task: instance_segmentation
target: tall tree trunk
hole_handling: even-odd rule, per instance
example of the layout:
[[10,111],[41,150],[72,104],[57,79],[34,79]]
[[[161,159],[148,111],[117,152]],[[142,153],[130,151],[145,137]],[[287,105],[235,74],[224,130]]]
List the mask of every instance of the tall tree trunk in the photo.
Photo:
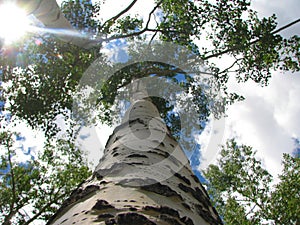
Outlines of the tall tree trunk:
[[95,170],[93,176],[76,189],[62,207],[50,220],[47,224],[88,224],[111,225],[194,225],[222,224],[216,210],[212,207],[207,193],[191,169],[187,158],[177,142],[172,136],[160,117],[157,108],[148,98],[144,98],[143,93],[137,93],[130,108],[129,108],[121,125],[115,128],[106,145],[103,156]]

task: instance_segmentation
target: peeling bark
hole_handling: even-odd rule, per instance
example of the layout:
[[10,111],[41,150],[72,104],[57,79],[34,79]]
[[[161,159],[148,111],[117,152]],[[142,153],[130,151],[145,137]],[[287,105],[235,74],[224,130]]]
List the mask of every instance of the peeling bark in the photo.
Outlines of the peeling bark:
[[107,143],[103,157],[96,168],[92,177],[77,188],[56,214],[51,219],[47,224],[87,224],[110,225],[204,225],[209,224],[213,225],[222,224],[215,209],[211,205],[208,194],[192,171],[185,155],[162,121],[156,108],[148,99],[136,99],[128,111],[122,124],[114,130]]

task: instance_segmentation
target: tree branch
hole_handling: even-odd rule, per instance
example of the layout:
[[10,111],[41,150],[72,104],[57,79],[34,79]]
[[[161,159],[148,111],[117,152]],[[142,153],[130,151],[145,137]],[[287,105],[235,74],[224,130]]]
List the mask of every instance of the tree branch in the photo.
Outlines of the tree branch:
[[[148,45],[150,46],[156,35],[157,35],[158,31],[154,32],[154,33],[150,40]],[[156,17],[154,14],[154,19],[156,23],[157,27],[159,24],[159,22],[157,22]],[[165,23],[166,19],[166,17],[164,20]]]
[[247,211],[246,217],[252,213],[253,213],[254,210],[256,206],[255,204],[249,211],[248,213]]
[[235,66],[235,64],[236,64],[241,60],[243,59],[241,58],[237,59],[235,59],[235,61],[231,64],[233,65],[231,65],[225,69],[220,72],[219,74],[221,74],[227,71],[227,72],[231,72],[229,70]]
[[270,33],[272,34],[279,33],[279,32],[292,26],[299,22],[300,22],[300,18],[296,20],[280,28],[279,28],[276,30]]
[[45,212],[47,208],[51,206],[52,204],[56,203],[58,199],[62,198],[67,194],[65,193],[64,193],[60,195],[52,201],[49,202],[41,208],[37,214],[36,214],[22,225],[28,225],[35,220],[43,213]]
[[6,144],[8,152],[8,160],[10,168],[11,173],[12,191],[12,199],[9,208],[9,214],[5,216],[4,225],[9,224],[10,224],[10,221],[12,218],[16,213],[16,211],[14,209],[15,204],[16,200],[16,193],[15,178],[12,161],[11,160],[11,152],[10,147],[11,147],[9,142],[11,139],[11,135],[9,135],[8,140],[7,138]]
[[111,18],[105,22],[104,23],[101,27],[101,28],[106,27],[104,26],[112,21],[113,22],[114,22],[120,17],[131,9],[137,1],[138,0],[133,0],[127,7],[115,16]]
[[157,3],[157,4],[148,15],[148,19],[144,28],[144,29],[141,30],[137,32],[121,35],[114,35],[105,39],[102,39],[102,41],[106,41],[106,42],[117,39],[122,38],[126,38],[140,35],[148,31],[155,32],[163,32],[163,30],[155,29],[150,29],[149,26],[151,19],[152,14],[155,12],[162,2],[163,1],[161,1]]
[[[220,52],[204,57],[203,60],[206,60],[212,58],[217,57],[222,55],[233,51],[238,50],[242,47],[238,46],[236,47],[230,48]],[[300,22],[300,18],[296,20],[278,29],[273,31],[272,33],[271,31],[271,34],[275,34],[278,33],[283,30],[288,28],[288,27],[292,26],[297,23]],[[249,43],[247,46],[247,47],[256,43],[260,41],[262,39],[260,38],[257,39],[250,42]]]

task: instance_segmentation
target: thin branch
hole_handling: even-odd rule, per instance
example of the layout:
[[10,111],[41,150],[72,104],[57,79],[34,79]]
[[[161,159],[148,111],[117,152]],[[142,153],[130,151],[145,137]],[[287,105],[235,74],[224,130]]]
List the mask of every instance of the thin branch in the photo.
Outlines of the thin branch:
[[156,33],[155,31],[151,38],[148,45],[149,47],[151,45],[154,39],[158,32],[157,30]]
[[148,28],[149,24],[150,23],[152,14],[159,8],[163,1],[161,0],[161,1],[157,3],[157,4],[152,10],[149,14],[148,16],[148,20],[146,24],[146,28]]
[[[245,197],[248,202],[252,202],[253,203],[261,209],[264,210],[264,208],[265,208],[263,204],[260,204],[256,198],[245,194],[242,190],[237,190],[237,193],[241,194],[241,195]],[[256,194],[254,193],[252,192],[252,194]],[[251,193],[250,194],[251,196]]]
[[30,217],[26,211],[24,209],[20,208],[18,211],[18,212],[22,217],[25,222],[27,220],[25,219],[30,219]]
[[7,139],[6,144],[8,152],[8,160],[10,168],[11,173],[12,191],[12,200],[9,207],[9,214],[5,216],[5,219],[4,224],[10,224],[10,221],[12,218],[16,213],[16,211],[14,211],[14,207],[16,202],[16,192],[15,177],[14,170],[11,158],[11,151],[10,147],[11,147],[9,142],[11,138],[11,134]]
[[255,204],[249,211],[246,215],[246,217],[252,213],[253,213],[254,210],[256,206]]
[[[235,50],[238,50],[242,47],[238,46],[236,47],[230,48],[220,52],[204,57],[203,60],[206,60],[212,58],[217,57],[224,54],[231,52]],[[272,33],[271,31],[271,34],[275,34],[278,33],[283,30],[288,28],[289,27],[290,27],[299,22],[300,22],[300,18],[296,20],[278,29],[273,31]],[[257,39],[250,42],[249,43],[247,46],[247,47],[256,43],[260,41],[262,39],[260,38]]]
[[118,39],[121,38],[126,38],[140,35],[146,32],[147,30],[148,29],[144,29],[138,32],[132,33],[121,35],[114,35],[108,38],[104,39],[103,40],[103,41],[108,42],[112,40]]
[[[158,31],[154,32],[154,34],[151,38],[148,45],[149,47],[157,34],[158,32]],[[156,19],[156,17],[154,14],[154,19],[156,23],[156,24],[158,28],[159,23]],[[167,18],[169,13],[167,13],[167,15],[164,20],[163,22],[165,22]]]
[[49,202],[41,208],[37,214],[36,214],[22,225],[28,225],[35,220],[43,213],[45,212],[47,208],[51,206],[52,204],[56,203],[58,199],[62,198],[67,195],[65,194],[67,193],[64,193],[60,195],[52,201]]
[[101,27],[101,28],[105,27],[106,24],[112,21],[113,22],[114,22],[120,17],[131,9],[137,1],[138,0],[133,0],[127,7],[115,16],[111,18],[105,22],[104,23]]
[[218,73],[221,74],[227,71],[227,72],[231,72],[229,70],[235,66],[235,64],[236,64],[241,60],[243,59],[241,58],[237,59],[232,63],[233,64],[222,71]]
[[148,31],[153,32],[163,32],[163,30],[157,29],[151,29],[146,27],[142,30],[137,32],[125,34],[123,35],[114,35],[108,38],[104,39],[101,40],[107,42],[109,41],[121,38],[126,38],[140,35]]
[[102,40],[107,42],[109,41],[121,38],[126,38],[140,35],[148,31],[157,32],[163,32],[163,30],[155,29],[150,29],[149,26],[151,19],[153,13],[155,12],[162,2],[163,1],[158,2],[156,6],[152,9],[148,16],[148,19],[144,28],[144,29],[141,30],[137,32],[121,35],[114,35],[108,38]]
[[283,30],[288,28],[299,22],[300,22],[300,18],[296,20],[278,29],[270,33],[273,34],[278,33]]

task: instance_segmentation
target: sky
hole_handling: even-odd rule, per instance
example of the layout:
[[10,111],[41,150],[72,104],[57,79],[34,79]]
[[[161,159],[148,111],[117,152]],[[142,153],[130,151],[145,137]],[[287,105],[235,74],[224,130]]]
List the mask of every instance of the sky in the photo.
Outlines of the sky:
[[[288,73],[283,74],[274,72],[268,86],[262,87],[251,81],[239,84],[233,79],[229,79],[229,90],[240,94],[244,96],[246,100],[234,104],[228,108],[227,117],[223,118],[219,121],[213,120],[198,139],[202,147],[200,151],[203,156],[199,166],[193,165],[200,170],[204,169],[211,163],[215,162],[219,150],[218,146],[225,143],[227,139],[234,137],[241,144],[246,144],[251,146],[257,151],[257,155],[262,161],[267,170],[275,177],[281,172],[281,161],[283,153],[291,153],[295,147],[295,143],[294,138],[300,138],[300,107],[299,103],[300,89],[300,73],[296,73],[292,74]],[[296,0],[288,0],[284,1],[278,0],[269,1],[265,0],[254,0],[252,4],[253,8],[259,12],[259,16],[270,16],[274,13],[277,14],[279,27],[299,18],[299,2]],[[86,129],[82,132],[86,138],[83,143],[83,148],[92,149],[96,141],[99,149],[103,148],[108,137],[112,132],[112,128],[105,126],[100,128]],[[292,34],[300,35],[300,23],[280,33],[283,35],[288,36]],[[137,8],[147,12],[151,4],[144,4],[150,1],[143,1],[144,5],[139,5]],[[94,159],[94,163],[97,163],[97,158],[101,158],[99,154],[95,152],[90,152],[89,158]],[[111,5],[107,1],[107,18],[113,17],[113,13],[110,9]],[[123,1],[121,8],[125,6],[127,1]]]
[[[219,121],[213,120],[206,128],[198,140],[201,146],[200,150],[203,157],[200,162],[200,165],[194,165],[196,169],[202,170],[206,168],[208,164],[215,162],[219,150],[218,146],[225,143],[227,139],[235,137],[239,143],[250,145],[257,150],[258,157],[263,161],[267,169],[275,176],[281,171],[281,159],[283,153],[291,153],[295,147],[295,142],[293,138],[300,138],[300,129],[299,124],[300,107],[298,101],[300,94],[300,74],[282,74],[274,72],[268,87],[262,87],[250,81],[246,83],[237,84],[234,79],[229,79],[229,90],[240,94],[244,96],[246,100],[234,104],[228,108],[227,117],[223,118]],[[88,127],[83,129],[78,140],[83,150],[87,152],[91,167],[95,166],[101,157],[106,142],[109,136],[112,132],[113,128],[103,125],[99,127]],[[300,16],[298,11],[299,7],[298,0],[273,0],[272,2],[265,0],[254,0],[252,6],[259,12],[259,16],[271,16],[274,12],[278,17],[279,27],[296,19]],[[111,4],[112,0],[107,0],[105,6],[102,10],[102,17],[109,18],[115,15],[115,13],[127,6],[130,0],[124,0],[119,4]],[[152,7],[151,1],[138,1],[136,6],[133,8],[134,14],[137,12],[148,12]],[[23,148],[31,147],[32,152],[37,152],[36,146],[32,146],[31,143],[37,143],[33,140],[39,140],[38,134],[33,133],[24,144]],[[300,23],[282,32],[283,35],[300,34]]]
[[[230,90],[241,94],[245,97],[244,101],[231,106],[227,112],[228,116],[225,120],[225,131],[223,141],[234,136],[243,144],[251,145],[256,150],[258,155],[263,161],[266,167],[271,174],[275,176],[280,172],[281,168],[282,153],[290,153],[296,148],[294,138],[300,138],[300,107],[299,103],[300,89],[300,73],[283,73],[273,72],[270,84],[266,87],[262,87],[252,82],[238,84],[231,79],[229,83]],[[285,1],[275,0],[271,2],[264,0],[254,0],[253,7],[258,10],[260,16],[271,16],[274,12],[278,17],[278,26],[280,27],[300,17],[299,10],[300,3],[296,0],[287,0]],[[300,35],[300,23],[281,33],[282,35],[287,36],[295,34]]]

